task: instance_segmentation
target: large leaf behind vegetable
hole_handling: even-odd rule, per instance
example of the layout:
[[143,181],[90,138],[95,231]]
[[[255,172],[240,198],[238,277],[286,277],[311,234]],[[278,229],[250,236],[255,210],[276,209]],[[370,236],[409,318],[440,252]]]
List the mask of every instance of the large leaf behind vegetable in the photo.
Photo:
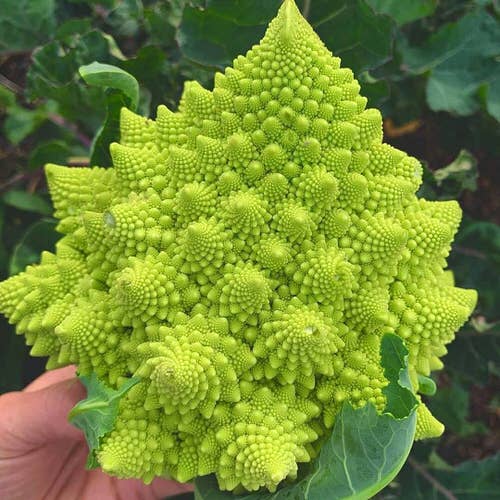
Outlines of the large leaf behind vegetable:
[[[281,1],[277,0],[268,1],[242,0],[231,2],[224,0],[207,0],[205,9],[186,6],[177,36],[181,50],[186,57],[204,66],[224,67],[230,64],[233,58],[245,52],[262,37],[269,22],[275,15]],[[382,64],[390,57],[393,31],[393,22],[387,16],[376,15],[364,0],[315,0],[310,6],[308,20],[325,43],[334,53],[342,58],[344,66],[350,67],[356,74]]]
[[427,83],[427,101],[433,111],[446,111],[463,115],[470,115],[480,107],[479,95],[483,94],[488,112],[500,121],[500,64],[498,60],[500,41],[500,27],[497,20],[484,9],[478,9],[462,17],[459,21],[443,26],[420,47],[401,46],[404,68],[414,74],[430,73]]
[[233,58],[245,52],[262,37],[269,22],[275,15],[282,0],[262,0],[258,1],[242,0],[231,2],[220,0],[210,0],[204,9],[189,6],[184,9],[182,21],[177,34],[178,43],[184,55],[195,62],[205,66],[225,67],[230,64]]
[[438,1],[436,0],[366,0],[367,2],[376,12],[386,14],[394,19],[398,25],[403,25],[424,17],[431,15],[436,9]]
[[42,218],[28,227],[21,239],[14,248],[11,255],[9,263],[9,275],[14,275],[24,270],[27,265],[33,264],[39,261],[42,250],[53,251],[54,247],[60,236],[55,230],[56,221],[49,218]]
[[389,333],[382,340],[381,361],[390,384],[386,390],[387,402],[387,413],[380,415],[370,403],[359,410],[345,403],[337,418],[331,436],[321,449],[319,457],[314,461],[308,474],[301,480],[274,493],[254,493],[236,497],[231,493],[219,491],[216,480],[213,476],[200,477],[195,482],[195,500],[314,500],[323,498],[330,500],[364,499],[369,498],[386,486],[395,476],[404,464],[413,443],[416,419],[415,410],[417,402],[411,390],[407,366],[407,358],[408,352],[400,338]]

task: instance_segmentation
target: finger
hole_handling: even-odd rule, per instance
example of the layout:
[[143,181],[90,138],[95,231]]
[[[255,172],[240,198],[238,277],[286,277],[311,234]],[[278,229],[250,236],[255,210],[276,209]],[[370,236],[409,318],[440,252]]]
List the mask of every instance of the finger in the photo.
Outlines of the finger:
[[2,447],[7,446],[19,450],[19,448],[26,450],[57,440],[83,440],[83,434],[68,422],[67,416],[72,407],[80,400],[85,397],[85,390],[77,378],[68,379],[36,391],[9,393],[0,397],[0,434],[4,440]]
[[48,386],[52,385],[61,381],[69,379],[74,378],[76,373],[76,369],[75,365],[69,365],[69,366],[46,372],[33,381],[22,390],[25,392],[30,392],[42,389]]

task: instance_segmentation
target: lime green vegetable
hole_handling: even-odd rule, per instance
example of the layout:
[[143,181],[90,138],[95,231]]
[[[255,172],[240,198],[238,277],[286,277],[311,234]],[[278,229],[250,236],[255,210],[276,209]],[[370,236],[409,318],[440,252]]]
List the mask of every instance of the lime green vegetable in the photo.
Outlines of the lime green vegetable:
[[[418,389],[418,376],[441,368],[447,345],[475,307],[477,292],[454,287],[451,273],[443,269],[462,214],[457,202],[431,202],[415,197],[423,175],[419,161],[382,142],[382,117],[376,109],[366,109],[367,101],[351,71],[331,55],[290,0],[285,1],[262,41],[216,77],[213,92],[193,82],[186,83],[178,113],[160,105],[155,122],[123,109],[120,144],[111,144],[112,168],[71,168],[49,164],[45,171],[62,235],[55,254],[42,253],[41,263],[0,284],[0,309],[25,337],[33,355],[49,356],[48,369],[75,362],[81,376],[96,376],[121,394],[124,382],[128,390],[116,407],[114,396],[108,396],[117,415],[111,431],[93,438],[95,458],[106,472],[121,477],[138,477],[146,481],[167,474],[183,482],[215,472],[221,489],[274,490],[280,482],[297,476],[297,463],[310,461],[317,455],[345,401],[357,409],[371,402],[379,412],[386,407],[388,382],[380,362],[381,335],[392,332],[403,339],[409,352],[411,385]],[[443,428],[422,403],[418,406],[417,438],[438,436]],[[131,376],[141,380],[133,385],[126,382]]]

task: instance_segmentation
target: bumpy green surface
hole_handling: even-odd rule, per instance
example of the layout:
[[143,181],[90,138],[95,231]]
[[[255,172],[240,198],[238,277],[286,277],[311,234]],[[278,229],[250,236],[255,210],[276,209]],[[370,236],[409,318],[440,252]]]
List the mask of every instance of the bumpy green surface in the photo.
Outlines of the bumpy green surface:
[[[41,263],[0,284],[0,308],[32,347],[32,355],[49,356],[48,369],[75,362],[82,374],[94,372],[114,388],[132,374],[142,379],[121,401],[115,429],[104,438],[97,457],[104,470],[120,477],[139,477],[147,481],[165,473],[181,481],[214,472],[222,489],[274,489],[283,479],[295,477],[298,463],[313,459],[345,400],[358,407],[371,402],[381,411],[385,405],[382,388],[387,384],[380,366],[380,338],[387,331],[402,336],[409,350],[413,380],[443,366],[439,359],[476,304],[476,292],[454,287],[451,273],[442,270],[462,214],[456,202],[429,202],[415,197],[423,173],[419,161],[383,143],[381,113],[369,108],[351,71],[327,50],[290,0],[286,0],[261,43],[234,61],[234,66],[216,75],[213,93],[194,82],[187,82],[178,113],[159,106],[156,122],[122,110],[121,143],[111,145],[113,168],[70,168],[48,164],[46,172],[62,236],[55,254],[43,253]],[[437,436],[443,429],[422,403],[418,411],[417,438]]]

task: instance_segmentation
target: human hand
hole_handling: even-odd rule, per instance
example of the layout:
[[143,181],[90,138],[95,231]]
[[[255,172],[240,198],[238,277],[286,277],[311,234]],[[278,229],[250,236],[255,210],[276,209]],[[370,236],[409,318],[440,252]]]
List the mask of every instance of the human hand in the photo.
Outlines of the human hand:
[[139,480],[120,480],[106,475],[99,469],[88,471],[85,467],[88,450],[83,433],[68,423],[67,416],[72,407],[85,396],[85,389],[75,376],[75,366],[70,366],[45,373],[20,392],[8,393],[0,396],[0,498],[8,500],[59,500],[153,500],[189,491],[192,487],[171,481],[156,479],[148,487]]

